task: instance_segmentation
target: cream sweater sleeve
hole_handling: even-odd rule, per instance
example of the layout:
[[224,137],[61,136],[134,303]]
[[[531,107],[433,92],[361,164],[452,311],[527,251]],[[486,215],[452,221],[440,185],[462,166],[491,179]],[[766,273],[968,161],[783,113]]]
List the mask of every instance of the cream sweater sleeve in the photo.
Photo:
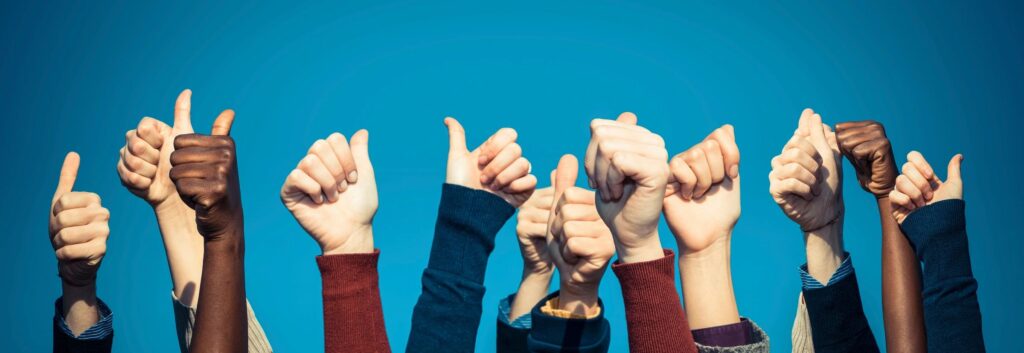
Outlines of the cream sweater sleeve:
[[795,318],[792,330],[792,353],[814,353],[811,327],[802,291],[798,299],[798,304]]
[[[172,299],[176,324],[177,335],[180,349],[182,353],[188,353],[196,317],[196,308],[187,306],[181,303],[172,291]],[[248,351],[252,353],[272,353],[272,348],[247,299],[248,335]]]

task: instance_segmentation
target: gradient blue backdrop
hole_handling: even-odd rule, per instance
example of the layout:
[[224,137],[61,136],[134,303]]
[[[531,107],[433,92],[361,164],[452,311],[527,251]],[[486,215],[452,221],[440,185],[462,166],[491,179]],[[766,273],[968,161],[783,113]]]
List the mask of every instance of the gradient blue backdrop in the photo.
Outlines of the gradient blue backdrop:
[[[787,352],[799,285],[796,267],[805,260],[800,233],[767,195],[769,161],[792,132],[802,107],[818,109],[828,122],[869,118],[884,121],[901,164],[907,151],[918,148],[941,169],[953,153],[964,152],[971,249],[989,350],[999,353],[1019,349],[1022,277],[1021,228],[1010,221],[1019,213],[1020,190],[1009,179],[1022,173],[1019,157],[1024,65],[1021,3],[820,4],[816,2],[727,5],[608,2],[498,5],[372,1],[330,5],[290,3],[257,6],[249,3],[53,4],[32,1],[0,4],[0,101],[3,107],[2,170],[5,272],[0,340],[8,351],[48,351],[53,300],[60,294],[53,253],[46,239],[45,216],[64,152],[76,149],[84,160],[76,189],[99,192],[112,213],[109,251],[99,275],[99,295],[114,308],[118,352],[176,351],[168,268],[150,208],[120,187],[114,168],[124,133],[146,115],[171,122],[174,98],[182,88],[193,88],[194,125],[205,132],[219,110],[233,107],[239,114],[232,134],[238,142],[247,227],[247,292],[275,349],[284,352],[322,351],[320,279],[313,259],[319,250],[280,204],[277,190],[314,139],[367,127],[382,200],[374,234],[383,253],[380,264],[382,299],[393,350],[403,351],[422,268],[426,265],[448,144],[441,119],[449,114],[462,120],[474,145],[503,125],[518,128],[525,152],[546,184],[546,172],[563,152],[583,153],[590,119],[634,110],[642,124],[665,137],[671,153],[681,151],[723,123],[735,124],[743,158],[743,213],[733,240],[733,273],[741,314],[755,319],[772,337],[773,351]],[[877,338],[884,344],[880,297],[880,234],[874,199],[861,191],[846,164],[846,245],[855,258],[866,312]],[[488,269],[486,303],[477,343],[479,351],[493,351],[497,300],[516,289],[521,268],[512,221],[501,232]],[[627,342],[619,285],[609,272],[600,290],[613,326],[612,352],[626,352]],[[676,246],[663,227],[663,244]]]

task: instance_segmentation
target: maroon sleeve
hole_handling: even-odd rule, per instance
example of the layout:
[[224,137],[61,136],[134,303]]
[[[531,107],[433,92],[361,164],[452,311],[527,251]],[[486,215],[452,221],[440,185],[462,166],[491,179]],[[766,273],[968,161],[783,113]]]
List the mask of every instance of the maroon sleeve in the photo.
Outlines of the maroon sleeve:
[[628,264],[618,262],[612,265],[613,271],[618,278],[621,286],[626,314],[630,353],[650,353],[679,352],[694,353],[698,351],[688,324],[675,284],[675,256],[671,250],[665,249],[665,257],[657,260]]
[[372,253],[319,256],[316,259],[321,273],[323,291],[325,352],[330,353],[350,352],[357,353],[386,353],[390,352],[383,316],[379,290],[377,264],[380,250],[376,250]]

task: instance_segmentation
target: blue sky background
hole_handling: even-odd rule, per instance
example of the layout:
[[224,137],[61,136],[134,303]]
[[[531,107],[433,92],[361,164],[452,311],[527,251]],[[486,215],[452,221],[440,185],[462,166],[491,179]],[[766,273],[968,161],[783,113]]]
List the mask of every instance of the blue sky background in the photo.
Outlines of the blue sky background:
[[[296,224],[276,196],[286,175],[316,138],[368,128],[382,202],[375,224],[376,243],[381,249],[381,291],[392,349],[404,350],[422,269],[427,262],[447,147],[443,116],[457,116],[466,127],[472,145],[504,125],[518,129],[525,153],[539,172],[553,168],[560,153],[585,151],[589,120],[634,110],[642,124],[665,137],[671,154],[683,150],[723,123],[734,123],[743,160],[743,213],[733,239],[733,274],[741,313],[756,320],[771,335],[773,351],[788,352],[799,284],[796,267],[804,262],[801,235],[768,196],[769,161],[793,131],[801,108],[815,107],[829,123],[870,118],[884,122],[901,164],[908,150],[919,149],[941,170],[953,153],[964,152],[970,242],[989,351],[1011,351],[1019,347],[1024,240],[1013,220],[1020,211],[1021,189],[1008,180],[1023,172],[1019,159],[1024,71],[1022,4],[991,2],[828,3],[812,2],[703,4],[618,2],[482,4],[474,2],[357,1],[327,5],[292,1],[273,5],[229,2],[95,3],[4,2],[0,7],[0,105],[4,111],[0,140],[5,168],[0,169],[7,256],[0,338],[10,351],[46,351],[50,345],[52,303],[61,293],[52,250],[46,239],[45,216],[64,152],[76,149],[84,158],[77,189],[98,192],[112,214],[108,255],[99,274],[99,295],[115,310],[116,352],[176,352],[167,263],[151,209],[120,186],[114,168],[124,133],[146,115],[171,122],[174,98],[182,88],[193,88],[193,125],[206,132],[219,110],[231,107],[239,113],[232,134],[238,143],[247,232],[246,266],[248,295],[276,351],[297,352],[323,350],[320,281],[314,260],[319,248]],[[874,200],[860,189],[846,164],[846,246],[854,257],[865,309],[877,339],[884,345],[880,295],[880,231]],[[517,288],[521,266],[512,221],[500,232],[487,274],[484,314],[477,341],[478,351],[493,351],[497,301]],[[612,352],[627,351],[624,316],[618,283],[609,271],[600,289],[613,330]],[[675,248],[669,232],[663,227],[663,243]]]

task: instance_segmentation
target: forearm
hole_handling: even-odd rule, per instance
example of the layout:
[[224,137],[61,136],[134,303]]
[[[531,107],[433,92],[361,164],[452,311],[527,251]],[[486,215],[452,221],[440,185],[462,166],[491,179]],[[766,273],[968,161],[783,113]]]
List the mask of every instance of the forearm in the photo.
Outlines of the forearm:
[[66,283],[62,283],[63,295],[62,300],[64,319],[72,333],[77,336],[95,324],[99,321],[99,311],[96,296],[96,290],[95,283],[86,286],[78,287],[72,286]]
[[510,322],[521,316],[529,314],[533,307],[543,299],[548,293],[553,272],[542,273],[541,274],[529,272],[524,274],[514,300],[512,301],[508,319]]
[[684,251],[679,260],[681,278],[687,318],[691,329],[698,329],[732,324],[740,322],[731,276],[730,253],[730,236],[725,236],[701,252],[690,252]]
[[316,257],[322,278],[325,352],[374,352],[379,353],[390,352],[384,321],[379,289],[379,278],[377,270],[379,251],[368,253],[328,255]]
[[162,237],[172,280],[173,292],[180,302],[186,306],[194,306],[199,295],[204,251],[204,240],[198,232],[195,220],[195,212],[179,201],[176,202],[183,207],[176,207],[171,200],[153,208]]
[[920,265],[909,242],[903,234],[891,212],[891,204],[888,197],[877,199],[882,228],[882,269],[883,309],[886,344],[888,352],[925,352],[927,347],[921,293]]
[[245,300],[244,269],[244,243],[241,233],[206,242],[203,263],[202,286],[205,290],[200,292],[194,336],[191,345],[191,352],[197,353],[210,352],[233,352],[244,351],[247,346],[247,320]]
[[822,284],[827,285],[831,277],[842,263],[844,251],[842,231],[843,223],[841,219],[832,224],[817,230],[804,233],[805,245],[808,273]]

